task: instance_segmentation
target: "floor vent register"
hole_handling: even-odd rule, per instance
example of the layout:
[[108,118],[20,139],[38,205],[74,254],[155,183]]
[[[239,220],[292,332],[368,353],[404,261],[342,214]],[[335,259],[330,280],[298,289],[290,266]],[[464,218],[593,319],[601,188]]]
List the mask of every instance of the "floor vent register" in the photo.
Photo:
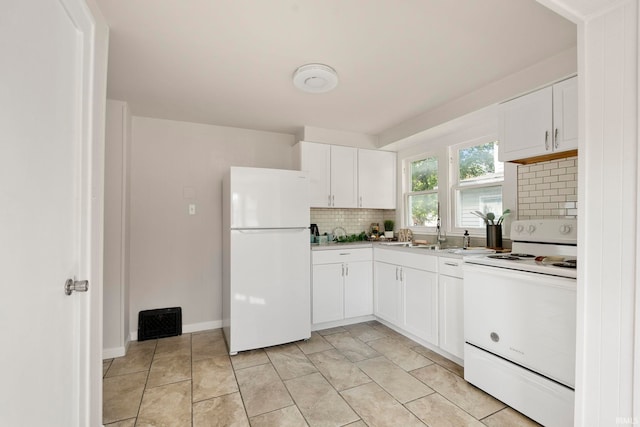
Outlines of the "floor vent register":
[[140,311],[138,321],[138,341],[182,335],[182,318],[181,307],[173,307],[171,308],[166,308]]

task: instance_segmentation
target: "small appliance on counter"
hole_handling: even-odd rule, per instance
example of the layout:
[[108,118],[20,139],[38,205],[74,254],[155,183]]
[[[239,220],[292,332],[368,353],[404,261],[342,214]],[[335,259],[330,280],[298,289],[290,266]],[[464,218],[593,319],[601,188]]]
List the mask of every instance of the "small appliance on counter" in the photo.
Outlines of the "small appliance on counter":
[[310,243],[318,243],[319,231],[317,224],[310,224],[310,228],[309,226],[310,232]]

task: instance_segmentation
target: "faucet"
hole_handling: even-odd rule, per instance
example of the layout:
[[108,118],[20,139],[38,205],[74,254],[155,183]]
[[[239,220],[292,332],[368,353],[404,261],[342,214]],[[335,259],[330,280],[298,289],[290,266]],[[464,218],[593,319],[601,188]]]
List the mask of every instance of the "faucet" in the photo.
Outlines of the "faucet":
[[442,235],[441,234],[441,225],[440,218],[438,215],[437,219],[436,232],[436,239],[435,248],[436,250],[440,250],[441,249],[441,245],[440,244]]
[[441,231],[441,227],[440,208],[440,204],[438,201],[437,206],[437,211],[436,232],[436,239],[435,248],[436,250],[440,250],[441,248],[440,244],[442,236]]

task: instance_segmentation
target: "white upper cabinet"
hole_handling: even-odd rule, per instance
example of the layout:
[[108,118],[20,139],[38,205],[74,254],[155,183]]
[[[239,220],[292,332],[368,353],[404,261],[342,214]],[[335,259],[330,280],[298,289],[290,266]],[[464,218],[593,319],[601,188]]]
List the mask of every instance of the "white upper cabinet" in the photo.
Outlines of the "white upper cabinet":
[[337,146],[302,141],[296,145],[294,159],[300,169],[309,173],[310,181],[310,207],[357,208],[357,149],[352,147]]
[[294,160],[298,162],[299,169],[308,172],[310,180],[310,207],[329,207],[331,200],[331,154],[330,145],[301,142],[295,146],[296,152]]
[[392,209],[396,208],[396,154],[392,152],[362,149],[351,147],[301,141],[294,148],[294,162],[300,169],[309,173],[310,179],[310,195],[311,207]]
[[357,149],[352,147],[339,146],[331,145],[331,207],[352,208],[357,207],[357,160],[358,156]]
[[578,148],[578,91],[577,78],[574,77],[556,84],[553,87],[554,135],[554,151],[561,152]]
[[364,208],[383,209],[396,209],[396,153],[392,152],[362,149],[358,149],[358,180],[359,186],[358,207]]
[[578,130],[577,119],[578,108],[577,89],[577,78],[574,77],[551,86],[502,104],[499,111],[499,129],[500,137],[499,160],[504,161],[517,161],[542,156],[552,156],[558,153],[576,149],[578,144],[577,135]]

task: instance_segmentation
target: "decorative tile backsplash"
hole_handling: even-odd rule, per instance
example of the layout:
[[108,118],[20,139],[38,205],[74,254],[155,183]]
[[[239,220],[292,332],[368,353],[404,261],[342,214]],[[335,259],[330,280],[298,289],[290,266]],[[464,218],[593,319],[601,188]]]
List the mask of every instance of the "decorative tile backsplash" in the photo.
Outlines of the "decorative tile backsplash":
[[[389,219],[395,221],[395,210],[367,209],[350,209],[328,208],[311,208],[311,223],[317,224],[319,229],[320,234],[331,233],[334,228],[340,226],[344,228],[348,234],[358,234],[363,231],[369,232],[371,223],[378,223],[380,227],[380,231],[384,229],[383,221]],[[398,224],[396,224],[396,229],[398,228]]]
[[557,218],[577,218],[577,168],[578,160],[576,156],[567,158],[527,165],[518,165],[518,219]]

